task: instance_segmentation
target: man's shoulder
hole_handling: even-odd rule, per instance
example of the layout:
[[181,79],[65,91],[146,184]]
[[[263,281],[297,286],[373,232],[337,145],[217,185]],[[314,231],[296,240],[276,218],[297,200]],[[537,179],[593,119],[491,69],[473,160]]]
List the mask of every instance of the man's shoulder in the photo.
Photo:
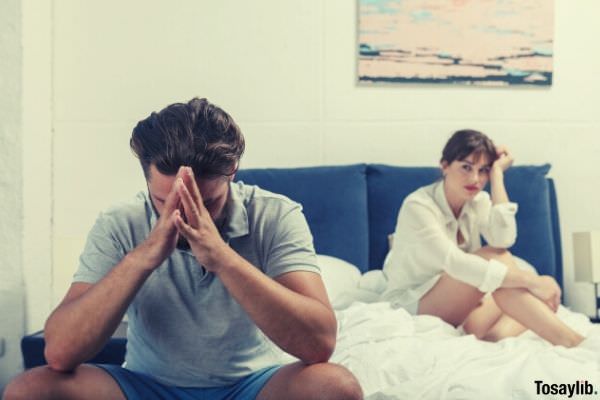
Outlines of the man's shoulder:
[[242,182],[236,182],[234,185],[234,190],[236,190],[244,205],[249,212],[277,212],[284,212],[299,208],[301,209],[301,205],[297,202],[284,195],[267,190],[255,185],[249,185]]
[[150,202],[146,193],[140,190],[134,197],[129,199],[115,203],[99,213],[98,221],[105,225],[118,230],[129,229],[148,225],[152,216],[152,211]]

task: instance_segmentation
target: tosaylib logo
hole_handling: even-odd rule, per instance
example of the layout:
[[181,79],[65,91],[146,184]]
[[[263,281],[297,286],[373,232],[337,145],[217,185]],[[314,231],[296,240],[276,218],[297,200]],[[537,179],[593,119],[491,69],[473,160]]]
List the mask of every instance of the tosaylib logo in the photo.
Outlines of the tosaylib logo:
[[586,380],[582,380],[569,384],[557,384],[555,383],[549,384],[539,380],[534,381],[536,388],[536,395],[564,395],[570,398],[576,395],[594,395],[599,393],[595,390],[593,385]]

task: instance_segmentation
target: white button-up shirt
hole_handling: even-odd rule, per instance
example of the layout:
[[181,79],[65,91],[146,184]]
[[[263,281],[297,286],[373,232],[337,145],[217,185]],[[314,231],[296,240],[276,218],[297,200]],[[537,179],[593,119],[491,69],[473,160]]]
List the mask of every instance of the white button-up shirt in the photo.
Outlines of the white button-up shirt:
[[[443,272],[456,279],[478,288],[481,292],[491,292],[500,287],[506,274],[507,268],[503,263],[495,260],[486,260],[478,255],[470,254],[481,248],[480,234],[491,247],[507,248],[513,245],[516,239],[516,226],[515,215],[518,209],[517,204],[512,202],[493,205],[487,192],[482,191],[464,205],[458,218],[454,216],[446,199],[443,180],[414,191],[405,200],[399,213],[392,247],[385,260],[383,270],[388,280],[388,286],[383,298],[405,308],[415,314],[419,299],[433,287]],[[457,239],[458,229],[465,241],[459,245]]]

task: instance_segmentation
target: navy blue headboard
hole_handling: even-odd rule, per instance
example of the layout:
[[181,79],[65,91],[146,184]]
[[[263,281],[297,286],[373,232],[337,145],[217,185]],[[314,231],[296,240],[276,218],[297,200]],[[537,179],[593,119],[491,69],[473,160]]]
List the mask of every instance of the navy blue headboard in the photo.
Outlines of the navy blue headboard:
[[[429,184],[439,177],[439,169],[357,164],[344,166],[282,169],[261,169],[240,171],[236,178],[250,184],[256,184],[268,190],[286,195],[304,205],[304,212],[313,234],[316,252],[343,258],[359,267],[363,271],[380,268],[388,250],[387,235],[393,232],[399,208],[406,195],[421,186]],[[558,282],[562,284],[562,259],[559,224],[554,182],[546,177],[550,165],[512,167],[506,175],[506,183],[510,198],[520,204],[517,219],[519,233],[517,242],[511,251],[532,263],[540,273],[554,275]],[[29,368],[46,363],[43,354],[44,340],[40,333],[23,338],[22,345],[25,367]],[[125,350],[125,339],[122,335],[113,337],[101,352],[91,362],[122,364]]]
[[273,169],[252,169],[239,171],[236,176],[236,180],[240,180],[247,184],[253,184],[270,191],[284,195],[301,204],[313,235],[316,252],[341,258],[359,267],[364,271],[368,270],[369,240],[366,181],[366,164],[357,164],[344,166]]
[[[251,169],[239,171],[235,178],[249,184],[255,184],[265,189],[285,195],[302,204],[313,235],[317,253],[332,255],[344,259],[360,268],[363,272],[381,268],[388,249],[387,237],[394,230],[399,209],[405,197],[413,191],[438,179],[440,175],[438,167],[401,167],[377,164],[356,164],[343,166],[273,169]],[[547,164],[539,166],[519,166],[510,168],[506,173],[505,182],[511,200],[519,203],[519,210],[517,214],[518,238],[511,251],[534,265],[540,273],[555,276],[558,282],[562,284],[562,259],[558,213],[553,181],[546,177],[551,165]]]

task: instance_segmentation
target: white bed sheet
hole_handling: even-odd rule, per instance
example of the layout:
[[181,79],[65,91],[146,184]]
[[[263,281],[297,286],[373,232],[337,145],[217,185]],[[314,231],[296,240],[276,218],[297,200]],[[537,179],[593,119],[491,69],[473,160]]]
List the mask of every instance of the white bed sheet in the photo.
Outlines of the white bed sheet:
[[[553,346],[529,331],[516,338],[509,338],[494,344],[478,340],[472,335],[466,335],[438,318],[429,316],[412,316],[402,309],[393,310],[388,303],[355,303],[348,308],[337,313],[340,329],[337,348],[331,361],[344,365],[358,377],[367,399],[534,399],[549,398],[536,393],[536,379],[548,384],[572,384],[581,380],[587,380],[600,390],[600,373],[597,362],[599,355],[582,348],[567,349],[559,346]],[[585,316],[561,307],[558,316],[582,334],[588,334],[592,326]]]
[[[338,342],[331,361],[343,365],[355,374],[362,386],[366,400],[433,399],[568,399],[567,395],[537,394],[535,381],[541,381],[546,384],[573,384],[584,379],[594,386],[594,391],[600,392],[599,346],[596,352],[582,348],[569,349],[551,345],[529,331],[518,337],[505,339],[497,343],[491,343],[478,340],[472,335],[466,335],[434,316],[412,316],[402,309],[394,309],[386,302],[370,303],[354,302],[349,307],[337,311],[338,323]],[[587,317],[561,307],[557,315],[570,326],[584,335],[597,335],[600,344],[600,330],[592,327]],[[582,399],[598,398],[598,395],[576,395],[569,398]]]
[[[600,393],[600,325],[594,327],[585,315],[573,312],[561,306],[557,314],[565,323],[585,336],[595,336],[588,348],[568,349],[550,344],[529,331],[515,338],[508,338],[496,343],[481,341],[454,328],[437,317],[427,316],[412,316],[403,309],[394,309],[391,304],[379,301],[385,286],[385,277],[379,269],[362,275],[355,266],[329,256],[320,256],[319,263],[323,272],[323,279],[338,317],[338,342],[331,361],[345,366],[356,375],[362,386],[366,400],[433,399],[516,399],[568,399],[569,395],[537,393],[535,380],[550,385],[572,384],[585,379]],[[573,399],[600,399],[600,394],[569,397]],[[519,268],[536,270],[523,260],[516,258]],[[295,360],[286,354],[281,360],[287,362]]]

